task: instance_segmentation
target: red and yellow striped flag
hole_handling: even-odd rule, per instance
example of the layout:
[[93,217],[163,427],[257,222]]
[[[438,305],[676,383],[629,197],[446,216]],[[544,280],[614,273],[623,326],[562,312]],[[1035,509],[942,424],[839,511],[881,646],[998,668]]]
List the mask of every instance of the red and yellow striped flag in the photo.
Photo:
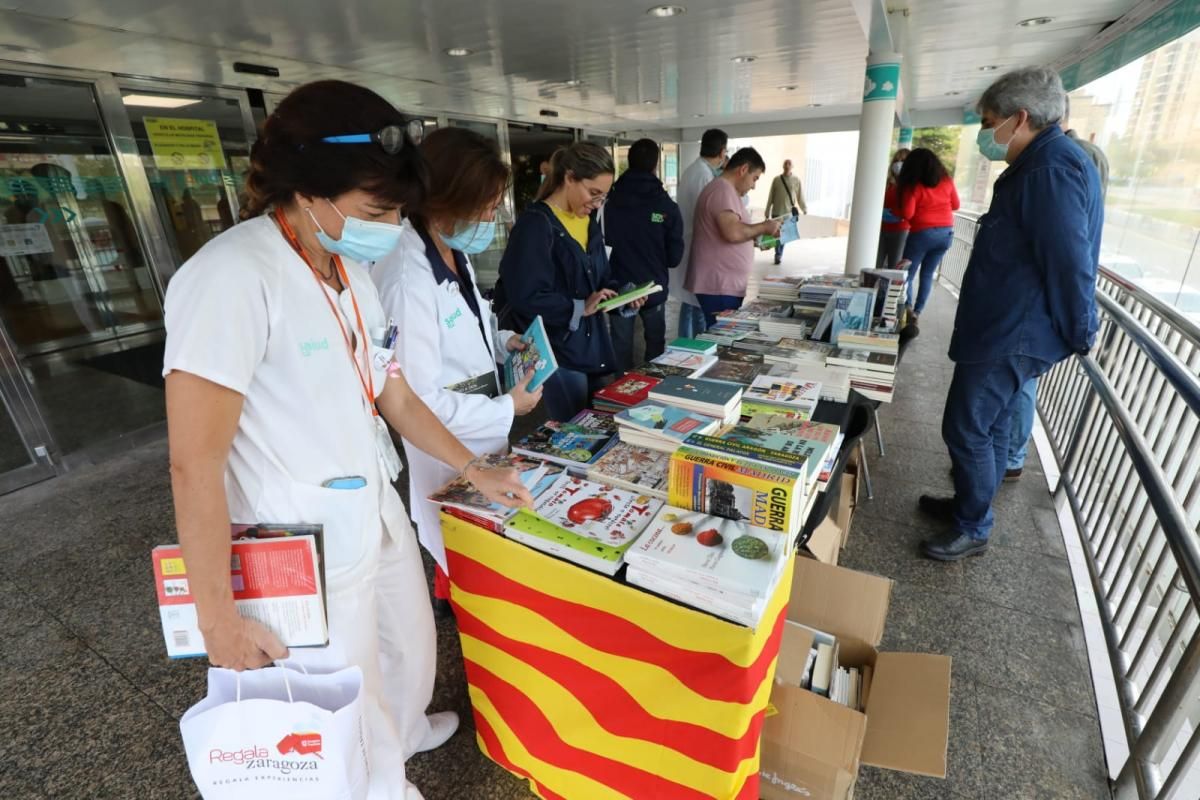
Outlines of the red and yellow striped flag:
[[758,797],[759,736],[770,694],[791,582],[791,563],[757,632],[675,604],[574,565],[567,564],[444,514],[442,518],[452,590],[480,747],[490,759],[529,781],[534,793],[546,800],[753,800]]

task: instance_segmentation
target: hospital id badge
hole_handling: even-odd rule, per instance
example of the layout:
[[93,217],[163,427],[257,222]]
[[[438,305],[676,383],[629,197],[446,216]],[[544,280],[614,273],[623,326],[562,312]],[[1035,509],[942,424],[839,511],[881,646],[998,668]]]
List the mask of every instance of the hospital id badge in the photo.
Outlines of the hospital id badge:
[[402,469],[402,463],[391,437],[389,429],[382,416],[376,415],[374,419],[375,425],[376,445],[381,465],[390,482],[394,482],[398,477]]

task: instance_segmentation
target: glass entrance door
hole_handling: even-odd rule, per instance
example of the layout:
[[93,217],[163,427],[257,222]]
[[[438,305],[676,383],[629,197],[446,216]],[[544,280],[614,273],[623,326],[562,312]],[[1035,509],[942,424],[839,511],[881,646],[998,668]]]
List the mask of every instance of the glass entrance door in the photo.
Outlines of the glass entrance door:
[[50,439],[29,387],[25,381],[14,354],[11,341],[0,325],[0,495],[37,481],[52,477],[55,473],[50,456]]

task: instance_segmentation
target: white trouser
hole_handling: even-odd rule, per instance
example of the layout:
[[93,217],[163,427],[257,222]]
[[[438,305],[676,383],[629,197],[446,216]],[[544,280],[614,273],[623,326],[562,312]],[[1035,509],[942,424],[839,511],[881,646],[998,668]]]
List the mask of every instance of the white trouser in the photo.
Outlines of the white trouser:
[[362,568],[330,585],[328,593],[330,645],[322,649],[293,649],[291,659],[312,670],[330,671],[352,665],[360,666],[364,676],[364,713],[367,730],[371,776],[369,800],[422,800],[420,792],[406,781],[404,763],[430,732],[426,711],[433,694],[436,666],[436,629],[417,542],[411,527],[406,524],[398,543],[384,532],[377,554],[368,555]]

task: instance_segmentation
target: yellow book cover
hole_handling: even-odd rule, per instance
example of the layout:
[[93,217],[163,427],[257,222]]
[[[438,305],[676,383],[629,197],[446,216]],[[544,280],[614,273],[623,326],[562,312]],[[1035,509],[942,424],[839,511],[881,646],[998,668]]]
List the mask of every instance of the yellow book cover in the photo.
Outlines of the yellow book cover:
[[736,520],[744,520],[755,526],[789,533],[796,523],[803,500],[803,490],[798,473],[734,457],[726,457],[683,446],[672,455],[669,470],[668,505]]

